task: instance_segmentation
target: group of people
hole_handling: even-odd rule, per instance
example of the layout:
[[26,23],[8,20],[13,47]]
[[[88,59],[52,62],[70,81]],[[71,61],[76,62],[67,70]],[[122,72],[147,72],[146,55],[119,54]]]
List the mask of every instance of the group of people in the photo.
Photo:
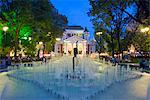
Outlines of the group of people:
[[8,57],[6,57],[2,58],[0,65],[0,68],[6,68],[11,65],[11,59],[9,55]]

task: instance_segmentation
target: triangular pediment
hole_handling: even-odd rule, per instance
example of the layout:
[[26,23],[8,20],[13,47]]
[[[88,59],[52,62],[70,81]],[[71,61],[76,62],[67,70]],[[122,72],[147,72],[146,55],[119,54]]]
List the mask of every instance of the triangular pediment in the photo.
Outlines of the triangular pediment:
[[69,42],[73,43],[80,42],[87,42],[87,40],[81,38],[75,35],[75,36],[70,37],[64,40],[64,42]]

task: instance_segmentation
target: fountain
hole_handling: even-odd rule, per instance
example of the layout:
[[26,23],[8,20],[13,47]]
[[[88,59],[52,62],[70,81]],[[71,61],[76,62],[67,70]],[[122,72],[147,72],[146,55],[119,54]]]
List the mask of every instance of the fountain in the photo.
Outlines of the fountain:
[[8,76],[16,79],[21,81],[28,82],[34,84],[38,86],[57,98],[61,100],[89,100],[93,99],[98,95],[102,94],[105,91],[111,86],[117,82],[127,81],[127,80],[140,77],[140,76],[134,73],[129,67],[129,66],[124,67],[119,65],[114,66],[109,62],[105,63],[107,62],[103,59],[102,61],[95,60],[95,61],[90,58],[86,57],[81,58],[79,57],[76,59],[75,64],[74,70],[72,70],[72,61],[71,57],[62,57],[62,58],[49,61],[47,64],[43,63],[43,64],[35,62],[32,62],[33,67],[23,67],[22,64],[19,69],[11,71],[12,72],[8,74]]

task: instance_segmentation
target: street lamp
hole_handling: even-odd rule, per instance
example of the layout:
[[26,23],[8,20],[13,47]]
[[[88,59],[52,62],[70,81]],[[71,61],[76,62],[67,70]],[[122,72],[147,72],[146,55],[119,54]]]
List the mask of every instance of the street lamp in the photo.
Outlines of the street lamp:
[[[3,28],[5,39],[4,44],[6,44],[6,32],[9,28],[6,26],[3,27]],[[5,45],[4,46],[5,48]]]
[[4,33],[5,32],[9,29],[7,26],[4,26],[3,29]]
[[33,38],[29,37],[29,41],[33,40],[31,39]]

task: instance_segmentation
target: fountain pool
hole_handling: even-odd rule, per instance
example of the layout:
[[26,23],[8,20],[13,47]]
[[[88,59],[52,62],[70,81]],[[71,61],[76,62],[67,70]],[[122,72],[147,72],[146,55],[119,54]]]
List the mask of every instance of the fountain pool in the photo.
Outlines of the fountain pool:
[[[47,95],[51,95],[49,96],[52,97],[52,100],[91,100],[102,94],[110,87],[114,84],[124,81],[126,81],[137,78],[141,77],[142,76],[137,74],[129,68],[129,66],[124,67],[119,65],[113,66],[110,62],[106,63],[103,59],[103,61],[93,60],[91,58],[85,57],[76,59],[76,63],[75,70],[73,73],[72,66],[72,57],[63,57],[43,64],[35,62],[31,63],[34,65],[31,67],[23,67],[23,64],[20,65],[19,69],[15,70],[12,71],[7,74],[12,81],[16,83],[17,83],[17,88],[24,87],[20,97],[17,96],[17,93],[13,93],[15,94],[11,96],[7,96],[12,93],[9,92],[11,86],[8,84],[6,84],[1,95],[1,98],[5,100],[4,98],[13,97],[14,98],[25,98],[25,99],[29,97],[37,98],[37,94],[36,88],[40,88],[43,92],[39,93],[38,94],[45,93],[41,96],[39,96],[39,99],[40,100],[40,98],[47,98]],[[34,86],[36,87],[30,87],[30,85]],[[12,90],[14,91],[20,93],[16,90]]]

